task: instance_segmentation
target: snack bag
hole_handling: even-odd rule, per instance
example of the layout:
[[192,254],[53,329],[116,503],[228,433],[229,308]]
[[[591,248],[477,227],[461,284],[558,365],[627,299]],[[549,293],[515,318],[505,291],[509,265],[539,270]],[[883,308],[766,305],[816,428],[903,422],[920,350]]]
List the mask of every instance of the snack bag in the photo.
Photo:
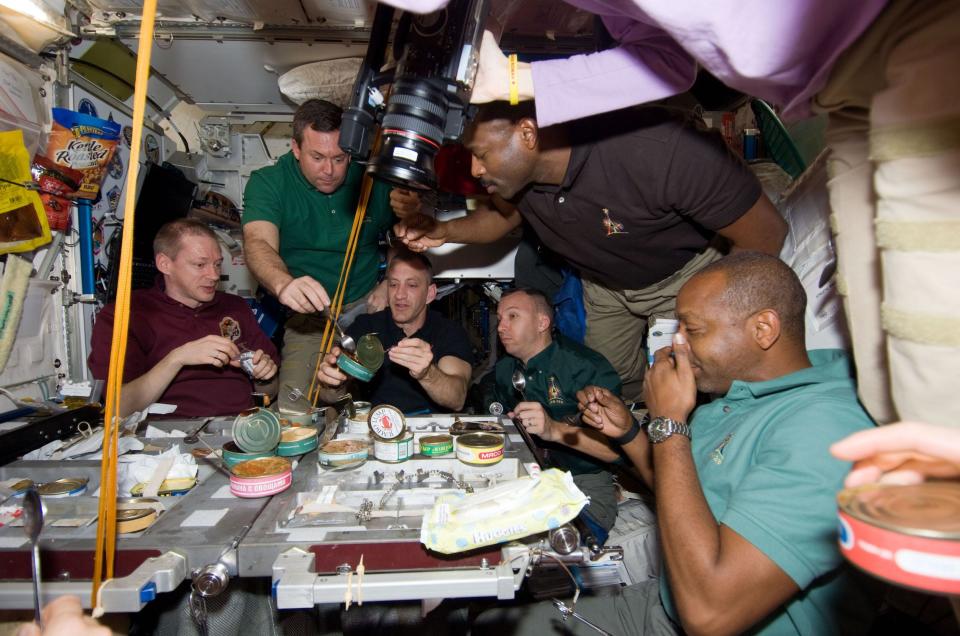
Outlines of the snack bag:
[[425,513],[422,523],[420,541],[427,549],[444,554],[452,554],[519,539],[553,529],[575,518],[588,502],[588,498],[577,488],[570,473],[549,468],[536,477],[525,477],[505,482],[494,488],[471,494],[451,494],[438,497],[433,508]]
[[84,175],[77,193],[78,197],[92,199],[96,198],[121,134],[121,126],[116,123],[66,109],[53,108],[53,127],[48,140],[45,156],[57,164],[80,171]]
[[30,168],[34,182],[38,184],[41,190],[40,196],[46,212],[50,229],[65,232],[69,228],[70,222],[71,201],[65,196],[75,193],[80,186],[84,174],[77,170],[58,165],[46,157],[36,155]]
[[23,134],[21,130],[17,129],[0,133],[0,205],[0,253],[19,252],[30,251],[50,241],[51,237],[46,215],[39,194],[19,184],[29,184],[31,180],[29,154],[24,144]]

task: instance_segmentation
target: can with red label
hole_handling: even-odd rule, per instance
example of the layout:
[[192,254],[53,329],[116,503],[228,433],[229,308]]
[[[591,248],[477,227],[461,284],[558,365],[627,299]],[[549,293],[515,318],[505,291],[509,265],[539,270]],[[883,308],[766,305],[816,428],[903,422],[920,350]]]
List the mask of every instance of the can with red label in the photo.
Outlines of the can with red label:
[[485,466],[498,463],[503,459],[504,449],[504,436],[487,433],[471,433],[456,437],[456,454],[458,459],[465,464],[476,466]]
[[960,596],[960,483],[931,483],[905,486],[871,485],[842,491],[838,496],[840,525],[839,544],[842,554],[853,564],[871,574],[892,583],[923,591]]

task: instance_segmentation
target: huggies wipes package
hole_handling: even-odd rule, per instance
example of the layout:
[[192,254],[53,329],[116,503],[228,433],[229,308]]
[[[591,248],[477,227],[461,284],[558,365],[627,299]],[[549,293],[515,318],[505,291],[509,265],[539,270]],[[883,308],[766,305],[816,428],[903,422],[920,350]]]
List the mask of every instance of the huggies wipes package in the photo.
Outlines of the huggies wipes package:
[[444,554],[452,554],[522,538],[556,528],[576,517],[589,499],[578,489],[569,473],[555,469],[544,470],[538,477],[524,477],[504,483],[494,488],[471,494],[452,494],[439,496],[432,509],[425,514],[421,528],[420,542],[430,550]]

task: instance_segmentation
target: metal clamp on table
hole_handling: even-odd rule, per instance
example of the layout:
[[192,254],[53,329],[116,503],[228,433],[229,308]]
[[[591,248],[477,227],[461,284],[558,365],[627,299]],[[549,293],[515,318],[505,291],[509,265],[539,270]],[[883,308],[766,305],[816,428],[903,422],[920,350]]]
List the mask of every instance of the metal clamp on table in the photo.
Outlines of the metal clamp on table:
[[100,605],[108,612],[137,612],[161,593],[174,591],[187,576],[187,557],[175,551],[169,551],[158,557],[149,558],[128,576],[107,580],[100,589]]

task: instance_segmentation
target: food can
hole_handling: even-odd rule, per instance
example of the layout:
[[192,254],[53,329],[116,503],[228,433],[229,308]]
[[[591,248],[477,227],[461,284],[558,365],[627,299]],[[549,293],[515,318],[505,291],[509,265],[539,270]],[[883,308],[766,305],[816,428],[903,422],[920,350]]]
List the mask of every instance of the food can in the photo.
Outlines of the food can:
[[425,456],[439,456],[448,454],[453,452],[453,439],[452,435],[441,434],[437,435],[422,436],[419,440],[420,453]]
[[344,415],[346,432],[350,434],[364,435],[369,434],[369,428],[368,417],[372,405],[368,402],[363,401],[353,402],[353,414],[352,418],[348,413]]
[[159,500],[150,498],[119,498],[117,502],[116,523],[117,533],[124,534],[137,532],[147,529],[155,522],[163,508]]
[[368,416],[368,421],[370,433],[375,440],[388,441],[399,439],[403,437],[406,432],[406,419],[402,412],[396,407],[389,405],[378,405],[372,408]]
[[375,371],[367,368],[352,356],[344,352],[339,355],[337,359],[337,366],[348,375],[364,382],[368,382],[373,378]]
[[743,130],[743,156],[746,161],[752,161],[759,158],[760,130],[755,128],[747,128]]
[[469,433],[457,437],[456,450],[457,458],[463,463],[474,466],[484,466],[498,463],[503,459],[504,449],[504,440],[502,436],[486,433]]
[[282,431],[280,441],[277,447],[277,455],[282,456],[289,456],[302,455],[317,448],[318,444],[318,432],[316,428],[303,426],[290,428]]
[[82,495],[86,492],[89,479],[85,477],[81,478],[63,478],[41,484],[37,488],[38,493],[42,496],[52,498],[59,498]]
[[366,460],[368,456],[368,444],[365,440],[347,439],[339,439],[328,442],[323,445],[318,453],[318,463],[323,466],[334,467]]
[[231,468],[230,489],[231,493],[238,497],[247,498],[256,498],[270,496],[284,491],[292,484],[292,468],[289,460],[279,457],[266,457],[246,461],[235,465]]
[[844,490],[838,495],[839,519],[839,546],[844,557],[858,567],[877,577],[892,583],[927,592],[960,596],[960,483],[932,482],[908,486],[874,485]]
[[292,427],[296,427],[313,426],[315,422],[315,415],[312,408],[311,411],[306,413],[281,410],[278,417],[282,429]]
[[281,429],[278,416],[270,410],[256,407],[241,412],[234,421],[231,433],[233,440],[242,451],[249,453],[257,453],[274,450],[280,439]]
[[414,437],[411,432],[407,432],[404,436],[398,439],[390,440],[386,440],[374,439],[374,456],[380,461],[390,463],[397,463],[405,461],[412,457],[414,450]]
[[274,450],[270,450],[257,453],[245,453],[237,446],[235,442],[228,442],[223,446],[222,455],[225,464],[229,468],[241,462],[262,457],[270,457],[276,454]]

